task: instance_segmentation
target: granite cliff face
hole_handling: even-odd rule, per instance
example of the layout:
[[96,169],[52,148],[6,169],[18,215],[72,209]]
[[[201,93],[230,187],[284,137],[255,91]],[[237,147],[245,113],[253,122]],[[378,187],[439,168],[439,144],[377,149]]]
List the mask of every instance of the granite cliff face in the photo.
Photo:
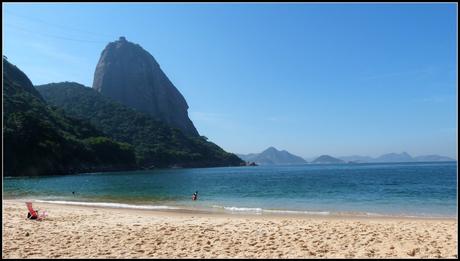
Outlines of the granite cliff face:
[[162,70],[152,55],[142,48],[140,45],[129,42],[123,36],[117,41],[109,43],[103,51],[95,71],[93,85],[92,87],[103,95],[111,98],[123,104],[149,114],[155,118],[181,130],[185,135],[198,136],[198,132],[189,118],[187,112],[188,106],[186,101],[182,95],[171,82]]

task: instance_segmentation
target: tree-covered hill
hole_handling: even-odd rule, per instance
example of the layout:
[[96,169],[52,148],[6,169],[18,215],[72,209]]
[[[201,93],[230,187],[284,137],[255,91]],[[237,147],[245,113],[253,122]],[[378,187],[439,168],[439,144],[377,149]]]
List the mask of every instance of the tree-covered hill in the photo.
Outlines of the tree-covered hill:
[[3,136],[4,176],[20,176],[66,174],[70,173],[117,170],[126,170],[136,168],[135,156],[133,147],[126,143],[117,142],[103,134],[87,122],[69,117],[47,104],[24,73],[4,58],[3,63]]
[[88,121],[100,131],[118,141],[128,143],[134,146],[139,166],[146,168],[155,167],[205,167],[228,166],[239,166],[243,161],[234,154],[228,153],[212,142],[207,141],[205,137],[197,137],[185,135],[181,131],[153,118],[147,114],[128,107],[103,96],[91,88],[72,82],[62,82],[35,86],[47,102],[62,109],[67,115]]

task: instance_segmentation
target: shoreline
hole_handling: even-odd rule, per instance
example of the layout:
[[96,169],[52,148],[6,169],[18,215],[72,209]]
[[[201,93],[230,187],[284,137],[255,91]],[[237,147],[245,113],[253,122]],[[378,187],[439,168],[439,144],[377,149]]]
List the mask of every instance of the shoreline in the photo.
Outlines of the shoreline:
[[220,209],[198,208],[190,208],[181,206],[148,205],[108,202],[99,202],[79,201],[45,200],[29,198],[10,198],[2,200],[5,202],[12,202],[23,203],[30,200],[36,204],[62,206],[70,206],[92,208],[115,209],[133,211],[146,211],[170,213],[185,214],[194,214],[226,216],[245,216],[250,217],[254,216],[259,217],[263,216],[284,217],[288,218],[292,217],[297,218],[320,218],[343,219],[358,219],[409,220],[423,220],[446,221],[457,221],[459,217],[443,216],[427,216],[379,214],[359,212],[339,212],[319,211],[315,213],[315,211],[287,210],[274,210],[248,211],[236,211]]
[[457,232],[457,219],[430,219],[408,218],[319,216],[293,215],[261,215],[206,213],[112,208],[87,206],[61,205],[37,202],[33,203],[34,208],[47,211],[49,216],[42,221],[26,220],[27,208],[22,200],[3,200],[3,223],[2,258],[35,258],[39,257],[60,258],[109,258],[169,258],[300,258],[337,257],[341,258],[400,257],[456,258],[458,245]]

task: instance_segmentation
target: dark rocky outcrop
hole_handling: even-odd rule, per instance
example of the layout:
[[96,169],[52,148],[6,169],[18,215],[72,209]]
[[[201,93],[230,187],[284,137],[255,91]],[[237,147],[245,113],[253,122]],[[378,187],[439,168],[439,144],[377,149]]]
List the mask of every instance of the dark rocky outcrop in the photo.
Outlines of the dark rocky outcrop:
[[184,134],[194,136],[199,136],[198,132],[189,118],[187,110],[188,106],[186,101],[182,95],[171,82],[162,70],[152,55],[141,47],[140,45],[129,42],[123,36],[117,41],[108,44],[102,53],[94,74],[93,88],[103,95],[130,107],[152,115],[153,117],[181,130]]

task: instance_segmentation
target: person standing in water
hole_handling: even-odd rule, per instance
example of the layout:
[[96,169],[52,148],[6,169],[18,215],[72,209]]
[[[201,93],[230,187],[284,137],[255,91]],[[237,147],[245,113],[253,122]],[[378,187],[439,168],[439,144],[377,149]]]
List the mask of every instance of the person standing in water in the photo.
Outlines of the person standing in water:
[[192,196],[192,200],[195,200],[193,201],[197,200],[198,194],[197,196],[198,192],[197,190]]

